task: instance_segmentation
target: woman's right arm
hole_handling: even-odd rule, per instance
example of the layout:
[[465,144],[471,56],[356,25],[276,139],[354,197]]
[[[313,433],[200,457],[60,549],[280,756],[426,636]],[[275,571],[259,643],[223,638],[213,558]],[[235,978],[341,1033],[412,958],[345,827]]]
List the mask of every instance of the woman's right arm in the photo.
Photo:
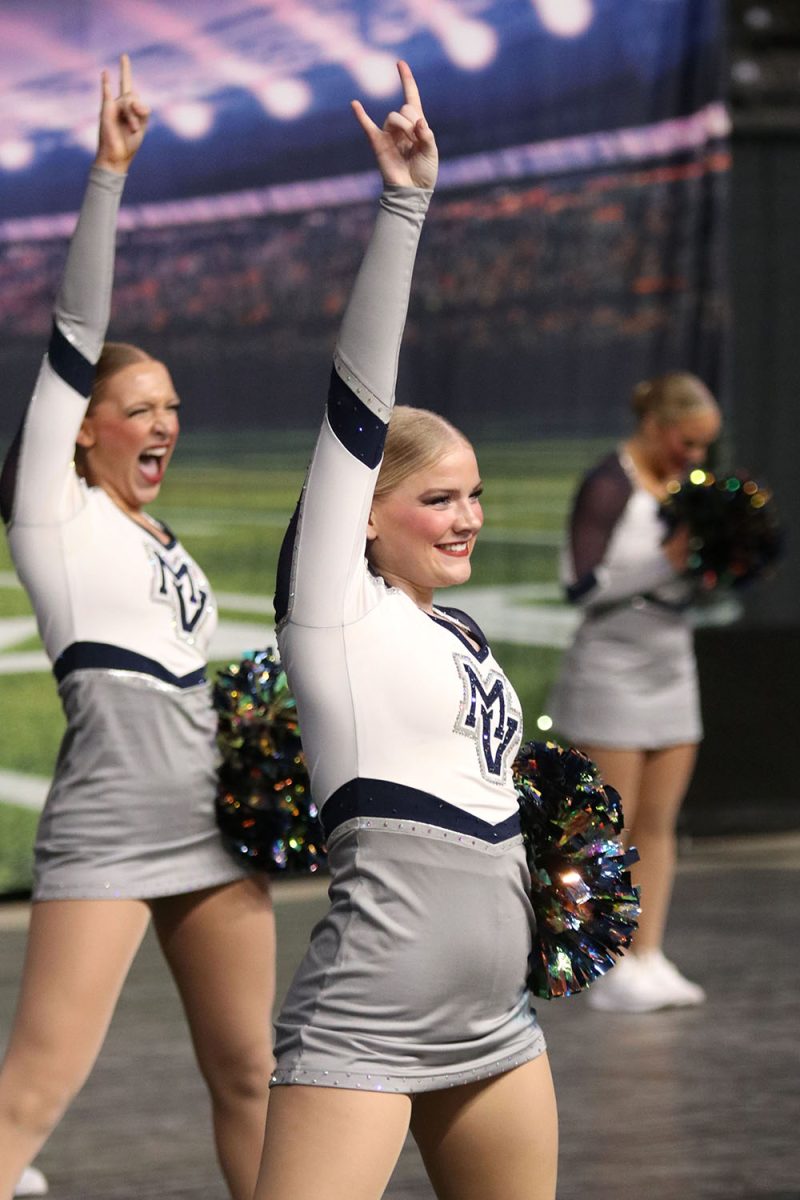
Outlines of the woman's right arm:
[[41,524],[69,516],[75,440],[90,396],[96,363],[102,348],[110,312],[117,214],[127,169],[142,142],[149,114],[132,89],[130,63],[125,54],[120,61],[120,96],[114,100],[107,71],[103,71],[98,150],[90,175],[76,228],[71,240],[64,276],[56,301],[51,339],[24,420],[4,462],[0,485],[0,508],[5,523]]
[[318,627],[334,626],[358,616],[359,584],[363,582],[367,523],[393,401],[399,351],[405,322],[417,245],[439,165],[434,138],[423,116],[417,88],[407,64],[398,64],[406,102],[398,113],[391,113],[380,130],[355,101],[353,107],[375,153],[384,183],[376,224],[349,300],[336,347],[326,412],[301,499],[283,543],[274,605],[279,622],[290,615],[295,624]]
[[663,545],[654,544],[649,552],[638,555],[635,561],[615,562],[609,551],[612,538],[632,492],[631,483],[615,455],[610,457],[588,475],[578,491],[570,519],[569,544],[564,582],[567,598],[571,603],[590,609],[619,603],[674,579],[678,573]]

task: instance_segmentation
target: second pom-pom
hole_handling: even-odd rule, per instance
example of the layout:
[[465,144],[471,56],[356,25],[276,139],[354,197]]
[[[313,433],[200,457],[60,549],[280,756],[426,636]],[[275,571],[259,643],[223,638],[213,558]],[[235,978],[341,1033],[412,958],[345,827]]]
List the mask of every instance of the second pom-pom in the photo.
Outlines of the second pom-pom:
[[743,472],[735,472],[718,477],[708,470],[695,468],[686,480],[669,485],[670,495],[660,510],[670,530],[682,525],[688,526],[689,542],[688,574],[701,593],[728,587],[738,588],[766,574],[782,552],[783,536],[771,492]]
[[268,872],[316,872],[326,863],[324,837],[310,789],[300,738],[295,701],[279,659],[271,649],[245,654],[241,661],[218,673],[214,689],[214,705],[218,714],[218,742],[222,757],[216,806],[217,822],[228,850],[251,865]]
[[530,956],[528,986],[537,997],[553,998],[580,992],[614,965],[619,954],[630,945],[639,912],[638,894],[631,881],[629,867],[639,858],[634,849],[626,851],[622,843],[623,816],[618,792],[602,784],[595,764],[577,749],[565,749],[553,742],[529,742],[521,748],[512,768],[519,803],[522,831],[531,879],[531,901],[537,924],[536,940]]

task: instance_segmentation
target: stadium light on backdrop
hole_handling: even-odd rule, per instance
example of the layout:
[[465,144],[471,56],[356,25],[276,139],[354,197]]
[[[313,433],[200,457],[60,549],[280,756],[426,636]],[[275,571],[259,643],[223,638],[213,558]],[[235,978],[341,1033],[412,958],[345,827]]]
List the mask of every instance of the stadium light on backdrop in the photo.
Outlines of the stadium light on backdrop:
[[410,0],[408,11],[438,38],[451,61],[459,68],[465,70],[479,70],[488,66],[496,57],[499,41],[496,31],[486,22],[464,16],[459,5],[449,0]]
[[14,139],[0,144],[0,167],[8,171],[23,170],[30,165],[34,157],[34,147],[29,141]]
[[292,78],[284,78],[269,81],[261,85],[256,85],[251,89],[267,112],[278,119],[291,120],[299,117],[311,106],[313,95],[311,89],[305,81]]
[[346,66],[357,82],[369,95],[378,98],[388,97],[398,89],[397,74],[394,56],[373,50],[366,53],[360,53],[346,60],[342,60],[342,65]]
[[71,132],[72,141],[77,145],[88,153],[92,154],[96,151],[98,138],[97,127],[96,121],[90,121],[81,124],[73,128]]
[[211,105],[201,101],[188,101],[169,105],[162,109],[160,115],[178,136],[188,140],[195,140],[203,138],[209,131],[213,125],[214,115]]
[[498,46],[498,38],[496,33],[490,26],[478,21],[463,20],[446,25],[440,32],[442,44],[451,61],[458,67],[465,70],[479,70],[488,66],[495,58]]
[[562,37],[574,37],[579,36],[588,30],[595,16],[594,0],[531,0],[532,6],[537,13],[542,24],[550,34]]

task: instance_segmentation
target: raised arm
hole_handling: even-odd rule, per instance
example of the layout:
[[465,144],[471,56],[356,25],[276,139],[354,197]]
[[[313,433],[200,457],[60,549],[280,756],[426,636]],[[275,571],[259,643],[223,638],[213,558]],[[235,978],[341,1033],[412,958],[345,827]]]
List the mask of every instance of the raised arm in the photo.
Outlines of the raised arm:
[[63,280],[56,300],[51,338],[23,424],[8,453],[0,480],[0,507],[5,522],[41,523],[66,517],[70,505],[68,477],[73,471],[75,438],[83,418],[93,382],[94,367],[101,352],[110,312],[117,214],[126,172],[144,137],[149,113],[133,90],[129,58],[124,54],[120,61],[120,95],[114,98],[107,70],[102,72],[98,146],[77,224],[70,245]]
[[78,222],[71,241],[63,280],[57,297],[54,316],[56,328],[79,352],[88,363],[95,364],[101,351],[110,312],[117,210],[127,171],[143,140],[149,113],[133,89],[130,61],[126,54],[120,58],[120,95],[114,99],[108,71],[104,70],[101,77],[101,104],[98,134],[98,147]]
[[434,136],[425,119],[414,77],[405,62],[398,64],[405,104],[378,128],[357,101],[352,106],[373,150],[385,185],[374,230],[354,285],[337,343],[325,416],[301,500],[283,544],[275,601],[278,621],[290,615],[297,624],[322,627],[357,618],[361,601],[367,521],[393,401],[399,355],[418,240],[436,177],[438,160]]

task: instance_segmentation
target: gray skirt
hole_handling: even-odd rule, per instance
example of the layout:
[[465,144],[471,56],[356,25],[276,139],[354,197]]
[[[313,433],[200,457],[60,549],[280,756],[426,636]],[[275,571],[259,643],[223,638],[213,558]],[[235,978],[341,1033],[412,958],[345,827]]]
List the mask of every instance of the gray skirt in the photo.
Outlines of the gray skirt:
[[147,899],[190,892],[240,879],[248,873],[223,847],[215,822],[216,758],[216,722],[205,684],[181,690],[141,674],[81,669],[68,675],[59,688],[67,721],[53,782],[41,816],[35,846],[33,900],[117,898]]
[[588,612],[561,664],[559,675],[548,701],[547,710],[560,737],[578,746],[601,746],[623,749],[654,750],[682,744],[696,744],[703,737],[692,629],[685,613],[671,611],[642,600],[639,606],[624,604],[602,613]]
[[528,896],[530,881],[519,832],[497,843],[425,821],[363,815],[341,822],[328,837],[331,909],[313,931],[310,946],[290,988],[277,1021],[273,1085],[296,1084],[408,1093],[435,1090],[496,1075],[538,1056],[546,1049],[525,982],[535,923]]

